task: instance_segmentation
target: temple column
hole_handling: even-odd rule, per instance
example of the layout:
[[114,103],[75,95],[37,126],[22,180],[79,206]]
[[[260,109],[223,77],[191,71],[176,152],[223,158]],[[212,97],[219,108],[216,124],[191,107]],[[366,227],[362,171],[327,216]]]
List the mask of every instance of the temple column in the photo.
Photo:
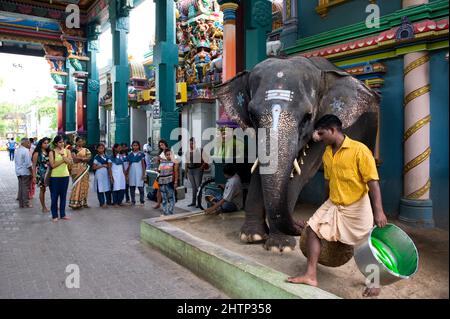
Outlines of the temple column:
[[[236,12],[239,6],[240,0],[223,0],[219,2],[223,15],[223,42],[222,65],[222,84],[236,75]],[[219,105],[219,119],[216,123],[221,126],[237,127],[236,123],[230,120],[226,114],[222,105]]]
[[57,134],[62,136],[65,132],[65,120],[64,122],[65,114],[65,103],[64,105],[65,99],[65,84],[63,88],[62,86],[57,88],[55,87],[57,90],[58,103],[57,106]]
[[[419,226],[430,227],[434,226],[432,210],[432,202],[430,198],[430,188],[431,184],[430,175],[430,120],[431,122],[430,107],[429,56],[427,51],[409,53],[404,56],[404,167],[403,171],[404,177],[404,181],[403,198],[401,198],[399,219],[405,222]],[[429,0],[403,0],[403,8],[416,5],[426,4]]]
[[75,106],[76,100],[76,90],[73,73],[74,73],[74,69],[70,64],[69,60],[66,60],[66,68],[68,75],[67,75],[65,103],[65,133],[70,132],[74,132],[76,129],[76,116],[75,118],[76,110]]
[[65,116],[66,108],[65,104],[66,88],[66,78],[68,74],[65,69],[65,51],[63,47],[58,48],[45,45],[44,44],[43,48],[46,53],[44,57],[48,63],[50,67],[50,73],[52,78],[55,82],[54,88],[57,92],[58,99],[57,110],[57,134],[61,135],[65,134]]
[[98,49],[98,37],[101,32],[99,24],[90,24],[88,27],[88,55],[89,59],[88,68],[89,75],[87,89],[87,144],[90,145],[98,144],[100,140],[99,105],[98,107],[99,95],[99,90],[100,86],[98,69],[96,63],[96,57]]
[[128,88],[129,72],[127,46],[127,35],[129,31],[129,12],[132,7],[121,7],[121,0],[111,0],[109,7],[109,17],[111,26],[113,54],[113,65],[111,74],[113,98],[113,106],[115,117],[115,126],[114,143],[130,143],[130,120],[128,104]]
[[156,68],[155,78],[156,96],[156,101],[158,101],[160,106],[161,122],[160,137],[166,140],[171,146],[175,141],[170,141],[170,134],[172,130],[179,127],[179,114],[176,110],[176,67],[178,64],[178,48],[175,41],[175,0],[154,0],[156,7],[156,27],[155,32],[156,44],[154,48],[154,64]]
[[75,71],[74,74],[76,85],[76,127],[77,135],[86,137],[86,108],[85,89],[85,85],[87,78],[88,73],[84,71]]
[[246,53],[245,60],[245,68],[250,71],[255,65],[267,58],[266,50],[267,34],[272,30],[272,2],[265,0],[247,0],[243,2],[245,15],[245,49]]

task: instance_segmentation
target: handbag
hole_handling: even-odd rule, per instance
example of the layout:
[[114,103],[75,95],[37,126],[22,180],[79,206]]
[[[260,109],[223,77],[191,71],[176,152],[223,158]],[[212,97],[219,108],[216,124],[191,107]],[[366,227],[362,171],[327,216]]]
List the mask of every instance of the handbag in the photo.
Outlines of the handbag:
[[49,163],[44,177],[44,185],[47,186],[45,187],[50,186],[50,180],[52,169],[50,165]]

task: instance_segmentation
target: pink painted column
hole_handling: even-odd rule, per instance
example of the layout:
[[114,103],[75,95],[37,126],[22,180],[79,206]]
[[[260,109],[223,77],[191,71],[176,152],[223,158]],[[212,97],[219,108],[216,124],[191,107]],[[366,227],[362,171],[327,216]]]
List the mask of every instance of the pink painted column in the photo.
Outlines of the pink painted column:
[[[236,12],[239,6],[237,1],[228,1],[219,1],[223,14],[224,28],[223,37],[222,72],[222,82],[225,82],[236,75]],[[219,119],[216,123],[221,126],[237,127],[236,123],[230,120],[224,110],[223,106],[220,106],[219,111]]]

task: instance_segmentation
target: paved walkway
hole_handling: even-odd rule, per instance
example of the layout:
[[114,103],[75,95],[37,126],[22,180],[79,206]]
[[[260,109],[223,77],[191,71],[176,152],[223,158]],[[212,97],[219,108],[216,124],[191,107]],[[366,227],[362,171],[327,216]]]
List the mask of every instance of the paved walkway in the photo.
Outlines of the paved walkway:
[[[145,218],[160,216],[160,212],[152,209],[153,202],[147,202],[143,208],[99,209],[95,194],[91,192],[88,203],[92,208],[79,211],[66,210],[73,220],[52,223],[50,215],[41,213],[38,196],[32,201],[34,208],[20,209],[16,200],[17,186],[13,163],[8,160],[5,152],[0,152],[0,298],[184,298],[226,298],[228,297],[181,266],[175,263],[158,252],[139,242],[140,221]],[[80,276],[80,288],[67,288],[65,283],[67,278],[73,270],[66,272],[66,267],[70,264],[78,264]],[[46,201],[50,205],[49,194]],[[178,207],[176,211],[182,212]]]

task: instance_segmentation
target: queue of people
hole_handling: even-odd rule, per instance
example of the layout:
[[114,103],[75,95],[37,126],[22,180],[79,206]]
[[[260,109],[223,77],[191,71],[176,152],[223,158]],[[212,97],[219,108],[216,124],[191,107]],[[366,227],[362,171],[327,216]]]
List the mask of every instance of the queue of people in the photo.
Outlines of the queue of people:
[[[133,141],[129,150],[127,144],[114,144],[111,155],[106,155],[106,148],[104,144],[97,144],[94,155],[85,145],[85,139],[81,136],[76,138],[74,144],[66,142],[59,134],[52,140],[45,137],[34,143],[33,139],[23,138],[17,148],[15,141],[13,154],[19,186],[17,199],[21,208],[32,207],[30,200],[34,193],[34,187],[39,188],[39,200],[43,214],[51,212],[53,222],[71,219],[66,214],[66,205],[68,188],[71,180],[72,187],[68,205],[73,210],[88,208],[89,180],[89,171],[94,170],[94,188],[96,192],[100,207],[105,208],[109,205],[116,207],[127,205],[133,205],[143,206],[145,202],[145,195],[144,186],[147,179],[147,171],[152,163],[157,165],[158,176],[152,187],[157,190],[157,203],[155,209],[162,208],[162,215],[173,215],[176,195],[180,174],[180,157],[174,154],[165,140],[159,140],[158,145],[159,151],[156,157],[149,157],[152,150],[150,138],[142,151],[139,141]],[[187,206],[196,206],[196,197],[197,191],[201,184],[204,170],[208,169],[208,165],[202,157],[201,150],[196,147],[195,140],[191,137],[188,150],[185,157],[185,176],[190,182],[192,186],[192,202]],[[227,194],[217,207],[229,207],[220,211],[224,212],[242,208],[241,200],[233,198],[242,195],[239,176],[229,172],[232,176],[224,175],[231,178],[226,187]],[[45,200],[47,188],[50,192],[51,204],[49,209]],[[234,206],[227,205],[226,199],[237,204]],[[139,194],[138,204],[136,197],[136,190]],[[216,210],[209,208],[208,213]],[[12,148],[13,142],[9,142]],[[228,191],[231,186],[232,190]]]

